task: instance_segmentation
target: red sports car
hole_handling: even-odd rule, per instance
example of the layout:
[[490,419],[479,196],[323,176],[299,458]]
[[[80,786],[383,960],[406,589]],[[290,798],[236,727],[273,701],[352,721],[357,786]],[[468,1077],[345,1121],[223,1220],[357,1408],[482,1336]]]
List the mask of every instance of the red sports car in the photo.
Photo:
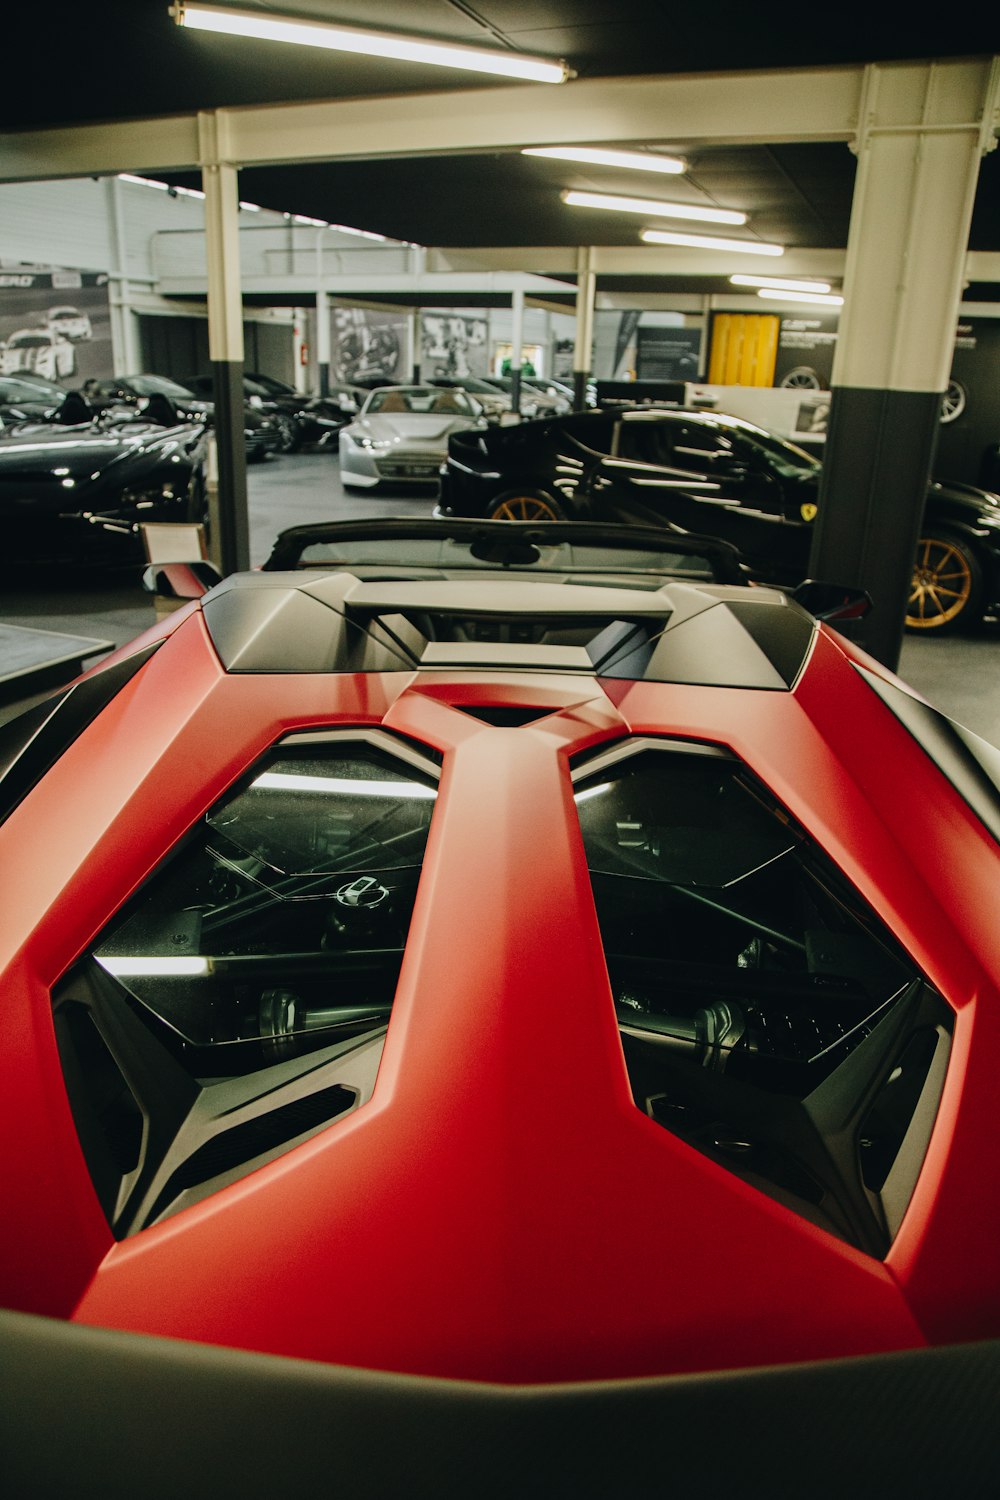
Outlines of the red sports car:
[[[43,1318],[45,1358],[21,1365],[25,1323],[6,1318],[20,1383],[41,1368],[52,1401],[54,1351],[95,1391],[136,1357],[111,1330],[267,1355],[277,1382],[334,1365],[362,1408],[391,1375],[414,1379],[460,1446],[484,1393],[499,1402],[570,1390],[607,1433],[611,1398],[701,1390],[721,1441],[684,1458],[688,1419],[651,1444],[681,1474],[749,1473],[751,1417],[726,1417],[734,1371],[755,1371],[782,1406],[787,1451],[816,1442],[815,1468],[839,1474],[840,1399],[797,1405],[824,1371],[876,1367],[886,1415],[916,1352],[1000,1338],[1000,1158],[994,1146],[1000,1039],[1000,752],[953,724],[784,593],[747,586],[726,545],[591,524],[421,521],[334,525],[286,533],[264,571],[230,578],[3,731],[0,787],[3,1236],[0,1306]],[[185,1346],[152,1342],[152,1364],[176,1372]],[[221,1415],[236,1387],[210,1360]],[[102,1377],[86,1361],[112,1351]],[[800,1493],[827,1493],[814,1473]]]

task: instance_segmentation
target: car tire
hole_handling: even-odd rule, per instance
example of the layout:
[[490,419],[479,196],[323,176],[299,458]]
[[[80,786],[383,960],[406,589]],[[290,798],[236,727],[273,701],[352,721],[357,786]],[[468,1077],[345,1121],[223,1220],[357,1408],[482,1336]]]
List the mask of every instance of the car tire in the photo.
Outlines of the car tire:
[[983,611],[983,578],[981,565],[967,542],[944,532],[924,532],[918,541],[905,623],[910,631],[944,634],[974,626],[981,620]]
[[565,518],[565,513],[558,503],[543,492],[526,489],[514,489],[498,497],[490,507],[489,518],[512,521],[557,521]]

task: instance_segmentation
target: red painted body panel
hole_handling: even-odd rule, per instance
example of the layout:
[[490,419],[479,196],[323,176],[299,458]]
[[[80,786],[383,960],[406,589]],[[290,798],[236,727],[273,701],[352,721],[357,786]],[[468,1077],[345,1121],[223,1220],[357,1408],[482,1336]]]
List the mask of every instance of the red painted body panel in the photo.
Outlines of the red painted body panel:
[[[3,1199],[18,1234],[4,1236],[0,1302],[91,1323],[371,1368],[505,1382],[596,1379],[793,1362],[1000,1334],[1000,1173],[990,1143],[1000,1039],[1000,955],[995,910],[1000,851],[926,756],[846,663],[836,639],[822,631],[795,694],[507,673],[368,676],[224,675],[195,609],[0,829],[6,896],[0,947],[5,1039],[0,1098],[5,1138]],[[236,1184],[119,1244],[112,1241],[87,1175],[61,1080],[47,991],[176,840],[277,737],[295,727],[378,724],[444,752],[443,775],[376,1091],[368,1105]],[[953,1058],[932,1146],[900,1234],[885,1264],[855,1250],[748,1185],[647,1119],[631,1099],[568,771],[568,755],[629,733],[672,735],[731,746],[830,853],[958,1013]],[[515,730],[487,726],[460,709],[495,703],[544,707],[549,715]]]

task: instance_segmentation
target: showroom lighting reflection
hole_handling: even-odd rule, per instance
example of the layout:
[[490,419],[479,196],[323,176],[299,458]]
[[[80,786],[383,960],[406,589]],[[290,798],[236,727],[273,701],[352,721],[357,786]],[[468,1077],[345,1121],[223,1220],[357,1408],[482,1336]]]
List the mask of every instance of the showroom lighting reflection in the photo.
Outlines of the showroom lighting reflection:
[[306,45],[329,50],[446,67],[540,83],[562,83],[573,74],[564,62],[511,52],[476,48],[395,33],[374,31],[297,18],[178,1],[168,9],[178,25],[191,29],[254,39]]
[[192,956],[104,956],[96,954],[97,961],[108,974],[114,977],[205,977],[212,972],[211,958]]
[[643,242],[651,244],[671,245],[777,257],[784,254],[784,246],[757,241],[742,240],[662,230],[646,229],[641,231],[640,237]]
[[740,211],[703,207],[698,205],[673,203],[610,194],[565,190],[561,194],[562,200],[570,206],[634,213],[649,217],[676,218],[723,224],[742,225],[747,222],[747,214]]
[[797,280],[745,274],[734,274],[729,277],[730,283],[741,286],[796,292],[805,292],[819,294],[830,294],[832,284],[821,281]]
[[412,782],[379,781],[317,776],[305,774],[269,772],[260,774],[252,783],[253,789],[331,793],[341,795],[424,800],[435,800],[437,795],[436,790]]
[[784,293],[760,288],[757,293],[758,297],[768,301],[779,302],[786,305],[819,305],[833,307],[839,307],[843,305],[844,299],[841,295],[828,295],[809,293]]
[[575,146],[549,146],[536,148],[523,148],[521,154],[598,165],[673,175],[682,174],[686,169],[686,162],[679,158],[648,153],[602,148]]

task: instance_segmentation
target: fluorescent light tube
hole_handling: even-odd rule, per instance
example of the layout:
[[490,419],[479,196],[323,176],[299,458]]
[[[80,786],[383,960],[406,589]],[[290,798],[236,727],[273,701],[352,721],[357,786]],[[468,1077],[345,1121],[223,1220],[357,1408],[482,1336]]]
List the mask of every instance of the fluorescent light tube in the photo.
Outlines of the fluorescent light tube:
[[523,148],[521,154],[577,162],[673,175],[682,174],[686,169],[686,162],[680,158],[615,149],[575,146],[548,146],[536,148]]
[[326,23],[179,1],[168,8],[178,24],[191,29],[264,40],[306,45],[330,50],[447,67],[541,83],[562,83],[573,74],[565,63],[514,53],[431,41],[424,38],[345,27]]
[[567,205],[581,207],[634,213],[649,217],[676,218],[731,225],[744,225],[748,220],[745,212],[703,207],[696,205],[670,203],[624,196],[571,190],[564,190],[561,194],[562,199]]
[[778,302],[786,304],[818,305],[833,307],[843,306],[844,298],[839,295],[828,295],[809,293],[784,293],[760,288],[757,293],[758,297],[768,301]]
[[830,294],[831,286],[828,282],[777,278],[744,274],[733,274],[728,278],[732,284],[740,286],[822,294]]
[[729,252],[745,253],[769,256],[781,256],[784,252],[784,246],[749,240],[737,240],[712,236],[692,234],[661,230],[646,229],[641,232],[640,237],[644,243],[682,246]]

